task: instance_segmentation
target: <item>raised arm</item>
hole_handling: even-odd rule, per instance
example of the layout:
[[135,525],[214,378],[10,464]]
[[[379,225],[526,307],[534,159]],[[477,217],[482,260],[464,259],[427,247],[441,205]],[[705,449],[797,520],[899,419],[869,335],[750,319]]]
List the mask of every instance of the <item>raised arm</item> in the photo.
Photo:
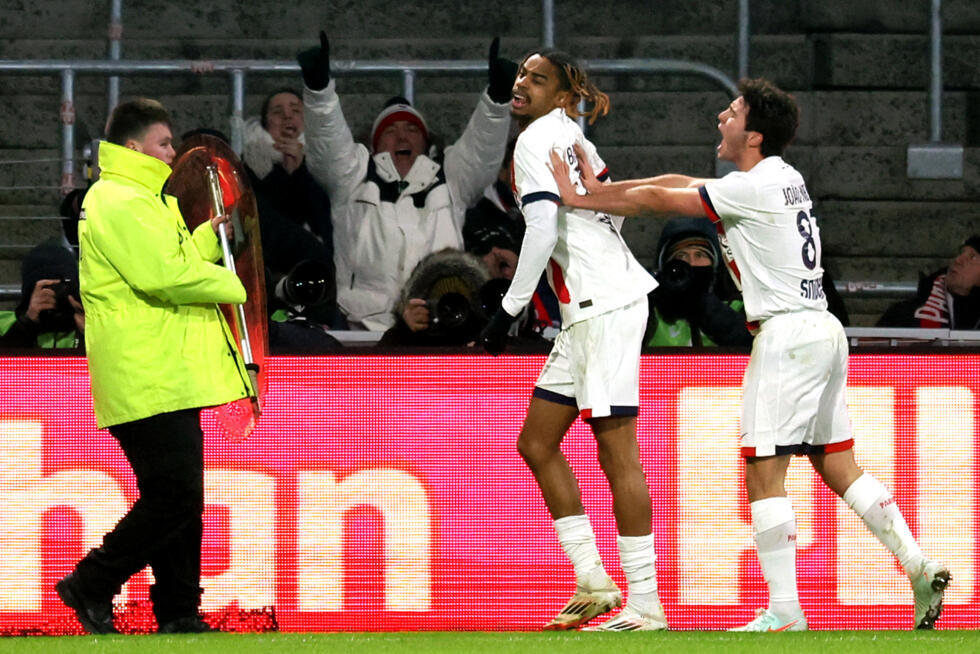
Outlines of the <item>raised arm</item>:
[[347,203],[363,180],[367,170],[370,154],[365,146],[355,142],[340,105],[335,82],[330,75],[329,41],[324,31],[320,31],[320,46],[311,48],[298,53],[297,58],[303,73],[304,132],[306,143],[306,161],[309,172],[327,192],[334,206],[341,206]]

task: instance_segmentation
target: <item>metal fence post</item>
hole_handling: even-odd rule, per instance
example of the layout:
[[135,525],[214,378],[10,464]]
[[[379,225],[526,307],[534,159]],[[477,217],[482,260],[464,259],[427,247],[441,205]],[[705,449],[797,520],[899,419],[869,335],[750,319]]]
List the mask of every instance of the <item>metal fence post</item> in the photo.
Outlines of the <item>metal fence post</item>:
[[74,188],[74,127],[75,117],[74,94],[74,70],[69,68],[61,71],[61,83],[62,93],[60,111],[60,117],[62,128],[62,169],[61,188],[62,194],[66,194]]
[[244,148],[244,108],[245,90],[244,71],[240,69],[235,69],[231,71],[232,87],[232,113],[230,119],[230,136],[232,149],[237,155],[241,156]]

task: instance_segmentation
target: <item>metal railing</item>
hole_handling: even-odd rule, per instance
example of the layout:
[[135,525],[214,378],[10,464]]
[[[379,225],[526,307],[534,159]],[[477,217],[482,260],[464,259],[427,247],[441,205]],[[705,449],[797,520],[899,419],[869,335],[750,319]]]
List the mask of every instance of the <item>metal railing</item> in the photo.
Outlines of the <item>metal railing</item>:
[[[243,146],[243,120],[246,74],[297,74],[301,70],[295,61],[240,60],[191,61],[187,60],[143,61],[67,60],[0,60],[0,73],[39,74],[59,74],[61,78],[61,115],[62,190],[66,192],[74,187],[74,165],[75,79],[77,74],[115,75],[148,73],[197,74],[223,73],[229,76],[231,84],[230,138],[233,149],[240,154]],[[404,95],[410,102],[414,100],[415,78],[419,75],[448,76],[486,75],[486,60],[377,60],[373,61],[331,60],[331,75],[337,77],[385,75],[401,75]],[[721,71],[709,65],[679,60],[659,59],[618,59],[614,60],[587,60],[582,62],[592,74],[673,74],[703,77],[721,88],[733,99],[737,94],[735,82]]]
[[[917,282],[886,282],[864,281],[838,281],[834,283],[836,289],[843,297],[865,298],[904,298],[913,296],[917,289]],[[21,292],[20,285],[8,284],[4,285],[0,284],[0,302],[19,301]]]
[[922,328],[846,327],[845,332],[851,346],[883,346],[892,347],[906,345],[974,346],[980,345],[980,330],[975,331],[963,330]]

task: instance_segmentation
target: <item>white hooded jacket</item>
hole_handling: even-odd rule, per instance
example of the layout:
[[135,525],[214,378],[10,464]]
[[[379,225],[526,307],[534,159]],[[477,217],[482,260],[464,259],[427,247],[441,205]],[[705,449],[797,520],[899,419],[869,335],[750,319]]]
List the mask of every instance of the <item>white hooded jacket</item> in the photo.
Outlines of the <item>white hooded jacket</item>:
[[405,178],[401,180],[388,152],[371,155],[367,147],[355,142],[338,101],[334,79],[321,92],[304,88],[305,128],[307,165],[312,175],[328,192],[331,202],[336,256],[338,303],[352,328],[383,331],[394,325],[394,310],[403,286],[418,262],[428,254],[444,248],[463,249],[462,227],[467,207],[479,200],[484,188],[496,178],[504,155],[510,127],[510,105],[494,103],[484,92],[460,139],[445,149],[444,166],[421,154]]

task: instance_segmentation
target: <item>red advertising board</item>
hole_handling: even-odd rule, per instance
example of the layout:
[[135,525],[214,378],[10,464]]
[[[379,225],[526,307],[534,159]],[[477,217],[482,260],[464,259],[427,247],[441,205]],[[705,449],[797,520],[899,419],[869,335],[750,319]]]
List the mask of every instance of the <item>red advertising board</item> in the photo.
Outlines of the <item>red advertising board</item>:
[[[203,609],[208,613],[272,614],[282,630],[536,630],[557,612],[574,588],[572,570],[560,551],[544,503],[514,446],[542,356],[338,356],[270,359],[265,410],[256,432],[246,443],[230,444],[219,437],[212,415],[205,411],[207,501],[203,558]],[[745,623],[767,599],[755,556],[738,452],[740,381],[747,357],[736,355],[669,355],[642,359],[640,443],[653,505],[661,593],[672,629],[721,629]],[[135,482],[119,449],[107,432],[95,430],[85,361],[73,358],[4,358],[0,368],[0,633],[74,631],[78,626],[54,594],[53,583],[111,527],[136,497]],[[849,397],[858,461],[895,491],[898,502],[926,552],[950,565],[953,575],[940,628],[975,628],[980,622],[977,594],[979,355],[858,355],[851,358]],[[811,628],[908,628],[912,622],[911,590],[900,568],[841,501],[821,486],[803,458],[792,463],[787,484],[797,513],[801,599]],[[563,446],[576,472],[607,568],[621,584],[610,500],[587,425],[578,421]],[[149,572],[134,577],[117,599],[117,615],[145,604]]]

